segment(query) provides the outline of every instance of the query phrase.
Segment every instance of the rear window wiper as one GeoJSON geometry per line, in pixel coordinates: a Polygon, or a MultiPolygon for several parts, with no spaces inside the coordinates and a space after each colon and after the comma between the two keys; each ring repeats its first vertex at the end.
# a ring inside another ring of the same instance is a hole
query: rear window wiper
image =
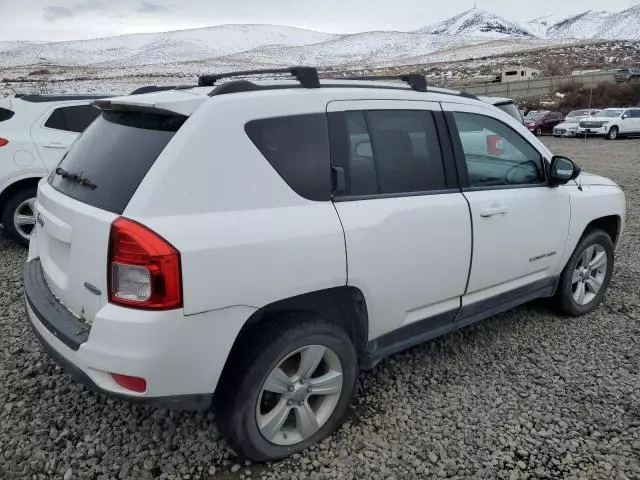
{"type": "Polygon", "coordinates": [[[94,191],[98,186],[92,182],[81,174],[75,173],[70,172],[61,167],[57,167],[55,171],[55,175],[60,175],[64,179],[71,181],[90,188],[94,191]]]}

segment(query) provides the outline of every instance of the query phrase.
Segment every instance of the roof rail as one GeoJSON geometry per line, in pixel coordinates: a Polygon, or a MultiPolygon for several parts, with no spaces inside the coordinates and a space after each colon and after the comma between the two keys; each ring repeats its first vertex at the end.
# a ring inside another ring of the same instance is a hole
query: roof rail
{"type": "Polygon", "coordinates": [[[366,76],[344,77],[337,77],[337,79],[370,81],[385,80],[400,80],[410,86],[412,90],[420,92],[427,92],[427,83],[424,75],[416,73],[409,74],[393,76],[394,75],[386,76],[366,76]]]}
{"type": "Polygon", "coordinates": [[[318,73],[315,67],[298,66],[294,67],[250,70],[200,76],[198,82],[198,86],[202,87],[207,86],[211,87],[220,79],[260,74],[283,74],[288,73],[296,78],[303,88],[320,88],[320,83],[318,73]]]}
{"type": "MultiPolygon", "coordinates": [[[[129,95],[135,95],[148,93],[155,92],[171,90],[178,88],[177,86],[166,86],[146,85],[148,86],[143,86],[136,89],[129,93],[129,95]]],[[[193,88],[191,85],[189,88],[193,88]]]]}

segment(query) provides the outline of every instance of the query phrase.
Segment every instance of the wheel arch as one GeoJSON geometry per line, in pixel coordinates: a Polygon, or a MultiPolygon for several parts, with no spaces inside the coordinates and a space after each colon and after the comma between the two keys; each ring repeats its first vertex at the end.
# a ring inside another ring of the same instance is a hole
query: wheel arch
{"type": "Polygon", "coordinates": [[[580,238],[583,238],[590,230],[597,229],[602,230],[610,236],[612,242],[616,247],[620,236],[622,225],[622,218],[618,215],[608,215],[592,220],[585,228],[580,238]]]}
{"type": "Polygon", "coordinates": [[[4,188],[0,193],[0,212],[4,211],[5,204],[8,199],[17,192],[24,189],[29,188],[37,187],[38,183],[44,177],[41,175],[31,175],[29,176],[15,179],[12,183],[7,184],[4,188]]]}
{"type": "Polygon", "coordinates": [[[263,307],[252,314],[244,324],[235,340],[223,369],[225,371],[230,359],[234,357],[242,347],[244,339],[249,335],[256,333],[262,328],[268,328],[270,319],[280,314],[299,313],[321,316],[325,321],[332,323],[344,329],[352,341],[359,358],[365,353],[368,336],[368,315],[365,298],[358,288],[350,286],[342,286],[311,292],[277,301],[263,307]]]}

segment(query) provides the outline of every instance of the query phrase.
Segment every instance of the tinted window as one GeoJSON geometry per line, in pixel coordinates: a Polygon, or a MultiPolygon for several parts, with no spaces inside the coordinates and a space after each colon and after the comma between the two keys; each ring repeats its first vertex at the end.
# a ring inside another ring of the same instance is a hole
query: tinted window
{"type": "Polygon", "coordinates": [[[455,113],[454,115],[466,161],[469,178],[470,186],[477,187],[536,184],[544,180],[541,154],[522,137],[508,126],[495,119],[481,115],[465,113],[455,113]]]}
{"type": "Polygon", "coordinates": [[[74,132],[81,133],[100,115],[100,110],[90,105],[82,105],[76,106],[62,108],[66,121],[67,130],[74,132]]]}
{"type": "Polygon", "coordinates": [[[101,112],[97,109],[90,105],[79,105],[81,106],[62,107],[54,110],[45,123],[45,127],[71,132],[82,133],[101,112]]]}
{"type": "Polygon", "coordinates": [[[88,204],[117,214],[121,214],[150,168],[183,123],[187,117],[159,115],[149,113],[106,111],[98,118],[74,144],[63,159],[50,180],[52,186],[64,194],[88,204]]]}
{"type": "Polygon", "coordinates": [[[249,122],[245,127],[247,135],[286,183],[298,194],[310,200],[327,201],[330,197],[330,167],[328,133],[326,116],[322,114],[310,114],[257,120],[249,122]]]}
{"type": "Polygon", "coordinates": [[[332,117],[332,122],[345,124],[340,128],[331,127],[337,144],[342,142],[340,138],[343,134],[346,138],[344,151],[334,147],[335,155],[332,159],[333,164],[344,169],[346,180],[345,190],[341,194],[352,196],[421,192],[446,189],[444,170],[437,133],[431,112],[416,110],[382,110],[378,111],[353,111],[344,113],[342,117],[332,117]]]}
{"type": "Polygon", "coordinates": [[[0,122],[5,121],[13,117],[14,113],[13,111],[4,108],[0,108],[0,122]]]}
{"type": "Polygon", "coordinates": [[[45,123],[45,127],[60,130],[67,131],[66,120],[63,113],[61,108],[57,108],[59,109],[54,110],[45,123]]]}
{"type": "Polygon", "coordinates": [[[410,110],[406,111],[373,111],[366,113],[372,138],[373,153],[378,177],[379,193],[407,193],[446,188],[444,172],[438,138],[432,114],[425,111],[410,110]]]}
{"type": "Polygon", "coordinates": [[[631,117],[636,118],[640,118],[640,110],[631,110],[631,117]]]}

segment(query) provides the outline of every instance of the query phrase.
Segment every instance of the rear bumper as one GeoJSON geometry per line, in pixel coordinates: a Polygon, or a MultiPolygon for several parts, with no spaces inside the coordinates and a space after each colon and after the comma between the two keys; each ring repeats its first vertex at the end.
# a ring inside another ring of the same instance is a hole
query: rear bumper
{"type": "Polygon", "coordinates": [[[91,327],[75,317],[54,297],[45,282],[39,260],[35,259],[25,264],[24,275],[26,307],[29,322],[36,335],[51,357],[75,378],[93,390],[159,407],[175,409],[201,410],[209,407],[219,378],[230,350],[241,327],[254,310],[247,307],[235,307],[186,317],[181,310],[154,312],[129,309],[107,304],[96,314],[91,327]],[[142,393],[129,391],[117,384],[110,373],[115,373],[144,378],[148,389],[142,393]]]}

